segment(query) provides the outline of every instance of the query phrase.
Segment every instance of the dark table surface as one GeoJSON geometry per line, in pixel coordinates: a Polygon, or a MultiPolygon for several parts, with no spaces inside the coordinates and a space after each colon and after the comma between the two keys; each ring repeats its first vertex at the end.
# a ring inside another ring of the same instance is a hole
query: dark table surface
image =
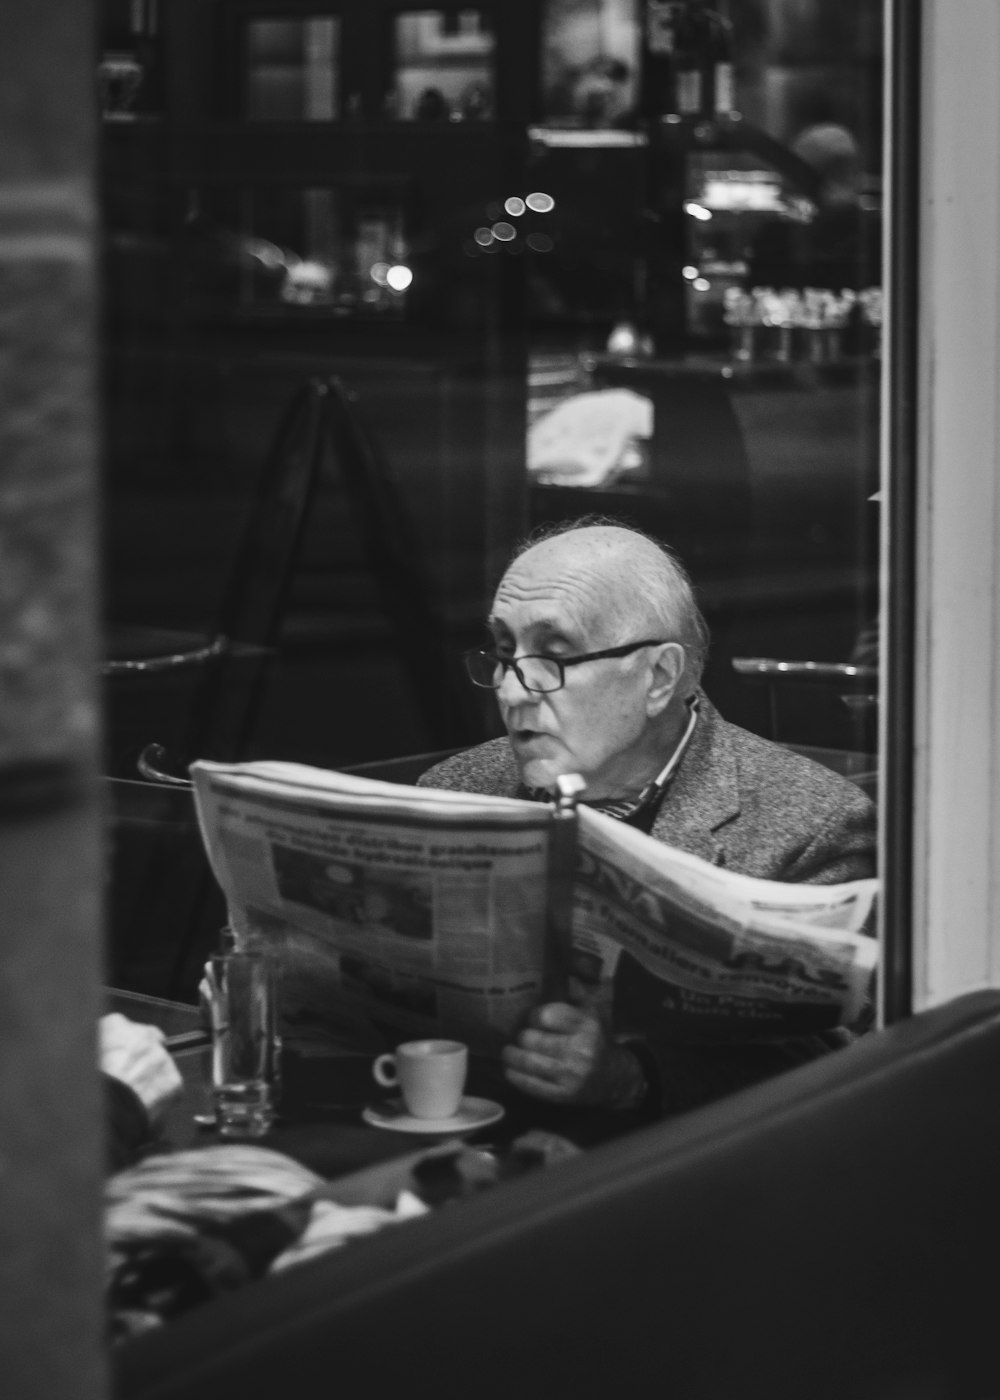
{"type": "MultiPolygon", "coordinates": [[[[413,1134],[371,1126],[361,1118],[364,1107],[386,1101],[392,1094],[379,1088],[372,1079],[372,1052],[346,1049],[305,1054],[293,1046],[283,1056],[282,1090],[278,1118],[272,1131],[257,1143],[288,1154],[325,1178],[336,1179],[397,1160],[403,1166],[428,1148],[457,1139],[437,1134],[413,1134]]],[[[161,1027],[184,1080],[182,1093],[169,1104],[157,1131],[164,1145],[178,1150],[224,1142],[213,1126],[196,1121],[211,1114],[210,1045],[198,1007],[110,988],[106,1008],[161,1027]]],[[[546,1105],[517,1093],[506,1084],[497,1061],[472,1055],[466,1093],[498,1101],[505,1109],[504,1119],[462,1136],[461,1142],[505,1151],[525,1134],[549,1133],[581,1147],[616,1136],[634,1125],[630,1115],[546,1105]]]]}

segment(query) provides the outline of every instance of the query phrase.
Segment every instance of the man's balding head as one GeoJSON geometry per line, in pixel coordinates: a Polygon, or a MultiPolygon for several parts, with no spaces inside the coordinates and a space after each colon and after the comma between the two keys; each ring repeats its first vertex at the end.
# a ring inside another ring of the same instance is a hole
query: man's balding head
{"type": "Polygon", "coordinates": [[[497,699],[523,779],[529,786],[552,788],[558,775],[577,771],[587,780],[590,797],[623,796],[639,791],[663,764],[687,721],[686,699],[696,690],[708,638],[684,570],[651,538],[613,522],[585,520],[529,541],[513,559],[497,589],[490,621],[497,657],[503,662],[539,658],[566,664],[554,670],[556,688],[535,682],[536,662],[518,670],[509,664],[496,669],[497,699]]]}
{"type": "Polygon", "coordinates": [[[663,545],[641,531],[615,522],[585,517],[578,521],[553,527],[528,539],[514,554],[511,566],[529,554],[540,560],[566,564],[591,577],[599,588],[604,621],[613,635],[608,645],[640,635],[657,635],[679,642],[685,649],[684,691],[686,696],[698,686],[708,653],[708,630],[695,599],[692,583],[684,567],[663,545]]]}

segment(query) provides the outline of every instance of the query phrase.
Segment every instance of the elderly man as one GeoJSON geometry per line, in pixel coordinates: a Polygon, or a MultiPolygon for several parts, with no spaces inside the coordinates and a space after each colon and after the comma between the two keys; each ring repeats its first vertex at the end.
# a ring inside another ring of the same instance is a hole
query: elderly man
{"type": "MultiPolygon", "coordinates": [[[[584,520],[535,541],[516,555],[498,587],[489,621],[493,646],[466,656],[472,681],[495,690],[508,736],[456,755],[424,774],[422,786],[546,800],[560,775],[579,772],[587,783],[585,801],[669,844],[741,873],[788,882],[831,883],[875,874],[875,817],[871,801],[851,783],[819,765],[724,721],[699,688],[708,637],[685,572],[664,548],[634,529],[584,520]]],[[[505,1076],[525,1093],[554,1102],[677,1112],[826,1051],[839,1041],[817,1035],[768,1044],[698,1044],[675,1036],[660,1009],[656,980],[625,954],[616,973],[614,1027],[583,1007],[558,1002],[539,1007],[504,1057],[505,1076]]]]}

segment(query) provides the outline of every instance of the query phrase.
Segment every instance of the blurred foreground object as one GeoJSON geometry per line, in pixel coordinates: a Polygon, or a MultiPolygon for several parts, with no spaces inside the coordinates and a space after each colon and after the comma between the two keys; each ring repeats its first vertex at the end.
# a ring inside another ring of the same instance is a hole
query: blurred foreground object
{"type": "Polygon", "coordinates": [[[105,1073],[123,1082],[136,1094],[151,1117],[155,1118],[181,1090],[182,1078],[166,1046],[163,1032],[156,1026],[137,1023],[119,1013],[110,1013],[99,1018],[99,1068],[105,1073]]]}

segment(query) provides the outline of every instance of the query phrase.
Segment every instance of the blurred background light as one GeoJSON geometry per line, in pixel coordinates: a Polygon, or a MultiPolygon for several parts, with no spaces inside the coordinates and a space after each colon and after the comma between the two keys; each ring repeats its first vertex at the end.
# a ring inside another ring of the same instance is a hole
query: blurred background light
{"type": "Polygon", "coordinates": [[[410,286],[413,280],[413,274],[410,268],[401,264],[390,266],[387,272],[386,277],[387,284],[393,291],[403,292],[410,286]]]}

